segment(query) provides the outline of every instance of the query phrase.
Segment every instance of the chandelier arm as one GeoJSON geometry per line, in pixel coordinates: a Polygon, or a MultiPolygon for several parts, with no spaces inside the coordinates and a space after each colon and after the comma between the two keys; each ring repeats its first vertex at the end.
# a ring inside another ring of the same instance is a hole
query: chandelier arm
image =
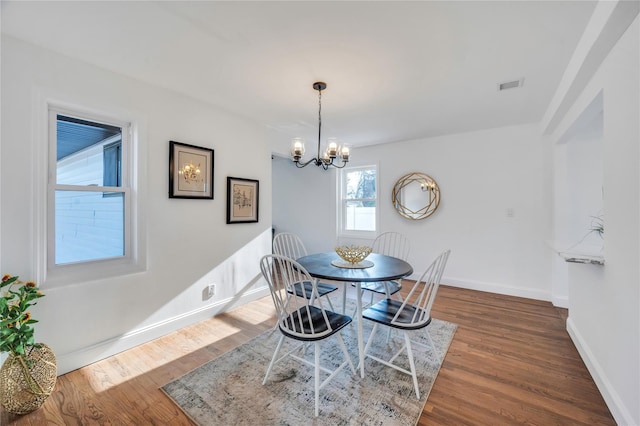
{"type": "Polygon", "coordinates": [[[311,163],[315,161],[318,161],[314,158],[311,159],[303,163],[298,162],[300,161],[295,161],[295,163],[298,168],[301,168],[305,167],[311,163]]]}

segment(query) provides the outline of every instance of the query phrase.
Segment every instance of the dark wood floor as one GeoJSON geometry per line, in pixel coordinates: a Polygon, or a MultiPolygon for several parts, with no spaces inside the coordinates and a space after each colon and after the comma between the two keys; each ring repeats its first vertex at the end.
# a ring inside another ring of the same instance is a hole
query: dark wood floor
{"type": "MultiPolygon", "coordinates": [[[[459,327],[419,421],[418,425],[499,425],[503,424],[570,425],[615,425],[614,421],[594,383],[565,330],[566,311],[553,307],[550,303],[441,286],[433,311],[434,317],[457,323],[459,327]]],[[[0,425],[146,425],[151,424],[192,425],[190,421],[158,388],[213,358],[247,341],[273,326],[275,319],[271,298],[267,297],[250,304],[59,377],[55,390],[42,408],[26,416],[14,416],[0,410],[0,425]]]]}

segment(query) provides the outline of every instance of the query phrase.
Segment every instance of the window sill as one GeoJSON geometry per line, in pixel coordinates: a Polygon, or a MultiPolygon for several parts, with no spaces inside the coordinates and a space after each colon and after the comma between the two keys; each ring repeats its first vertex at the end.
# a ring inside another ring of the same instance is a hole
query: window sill
{"type": "Polygon", "coordinates": [[[48,270],[42,288],[57,288],[105,279],[110,279],[135,274],[146,271],[145,265],[139,262],[129,258],[101,260],[56,266],[55,268],[48,270]]]}

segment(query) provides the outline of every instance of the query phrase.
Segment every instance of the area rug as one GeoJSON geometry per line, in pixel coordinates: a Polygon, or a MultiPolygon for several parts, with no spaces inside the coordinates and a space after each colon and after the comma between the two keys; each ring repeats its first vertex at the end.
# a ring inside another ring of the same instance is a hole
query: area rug
{"type": "MultiPolygon", "coordinates": [[[[416,366],[421,399],[416,399],[412,378],[370,359],[365,359],[365,377],[361,378],[347,367],[331,380],[320,392],[320,414],[314,419],[314,399],[313,368],[289,357],[275,366],[266,384],[262,385],[263,378],[280,336],[280,330],[271,330],[201,366],[163,387],[163,391],[196,423],[201,426],[222,425],[416,425],[441,365],[438,359],[444,359],[456,329],[456,324],[434,319],[428,329],[434,343],[438,357],[428,345],[425,329],[412,332],[412,340],[425,343],[427,347],[412,345],[416,366]]],[[[388,359],[388,354],[404,342],[402,334],[394,330],[388,343],[386,327],[378,331],[370,352],[388,359]]],[[[322,343],[321,364],[333,369],[343,361],[343,355],[335,338],[331,338],[322,343]]],[[[343,329],[343,337],[355,367],[358,359],[357,325],[353,323],[343,329]]],[[[365,320],[363,324],[365,340],[370,336],[372,324],[365,320]]],[[[281,354],[298,343],[286,338],[281,354]]],[[[408,358],[400,356],[395,361],[409,368],[408,358]]],[[[307,359],[313,360],[313,345],[306,350],[307,359]]],[[[354,312],[351,301],[346,312],[354,312]]]]}

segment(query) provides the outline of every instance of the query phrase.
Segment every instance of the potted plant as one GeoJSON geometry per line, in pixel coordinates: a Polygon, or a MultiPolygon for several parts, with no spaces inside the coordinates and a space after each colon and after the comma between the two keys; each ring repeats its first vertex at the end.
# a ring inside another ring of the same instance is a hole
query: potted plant
{"type": "Polygon", "coordinates": [[[50,394],[54,388],[57,375],[57,369],[55,356],[52,350],[44,344],[35,342],[33,324],[39,322],[32,318],[29,308],[36,304],[36,300],[44,296],[34,281],[22,282],[17,276],[3,275],[0,285],[0,352],[10,353],[0,369],[0,402],[8,412],[16,414],[25,414],[39,408],[50,394]]]}

